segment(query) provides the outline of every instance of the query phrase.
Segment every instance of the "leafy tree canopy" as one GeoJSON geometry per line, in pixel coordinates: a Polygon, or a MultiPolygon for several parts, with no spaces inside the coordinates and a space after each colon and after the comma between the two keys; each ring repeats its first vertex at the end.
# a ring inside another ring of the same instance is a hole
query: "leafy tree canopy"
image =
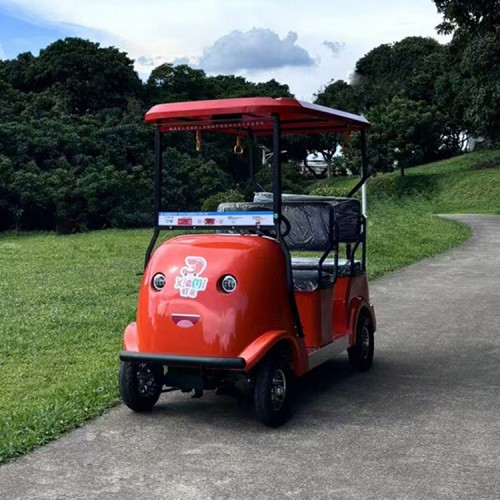
{"type": "Polygon", "coordinates": [[[443,14],[444,18],[443,22],[437,27],[439,33],[450,34],[460,28],[473,35],[498,34],[500,30],[500,0],[433,0],[439,13],[443,14]]]}
{"type": "Polygon", "coordinates": [[[432,38],[416,37],[408,37],[393,44],[383,44],[370,51],[357,62],[352,84],[357,88],[357,94],[362,97],[363,109],[368,110],[373,106],[383,101],[388,101],[397,96],[419,101],[423,101],[429,104],[434,103],[436,99],[434,83],[436,79],[442,72],[444,47],[432,38]]]}

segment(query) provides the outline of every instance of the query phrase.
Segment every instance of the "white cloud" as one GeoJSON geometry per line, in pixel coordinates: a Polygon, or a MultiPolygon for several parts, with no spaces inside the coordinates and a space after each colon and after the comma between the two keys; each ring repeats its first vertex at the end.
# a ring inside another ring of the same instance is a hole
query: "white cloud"
{"type": "Polygon", "coordinates": [[[298,97],[308,99],[331,79],[347,78],[357,60],[371,49],[380,44],[394,42],[411,35],[436,36],[434,28],[441,20],[431,0],[359,0],[355,2],[333,2],[329,0],[316,0],[313,8],[309,0],[297,0],[287,3],[282,0],[144,0],[105,0],[2,0],[2,4],[10,6],[12,12],[26,17],[39,24],[47,23],[58,25],[70,24],[79,27],[78,33],[106,45],[114,45],[127,52],[136,60],[136,69],[142,74],[148,74],[155,65],[176,60],[200,61],[229,33],[236,31],[246,34],[257,26],[273,31],[283,43],[289,32],[298,33],[301,47],[317,64],[306,68],[297,66],[266,69],[264,62],[248,64],[237,72],[251,79],[265,80],[275,78],[289,84],[298,97]],[[334,59],[330,48],[322,44],[326,40],[341,40],[347,45],[334,59]]]}
{"type": "Polygon", "coordinates": [[[5,52],[3,50],[1,44],[0,47],[0,60],[4,60],[5,58],[5,52]]]}
{"type": "Polygon", "coordinates": [[[325,41],[324,40],[323,45],[330,49],[334,57],[338,57],[340,53],[344,48],[345,47],[345,43],[344,42],[332,41],[325,41]]]}
{"type": "Polygon", "coordinates": [[[140,65],[141,66],[149,66],[153,67],[158,65],[161,64],[161,60],[162,60],[161,56],[150,57],[146,56],[138,56],[140,57],[136,58],[136,63],[140,65]]]}
{"type": "Polygon", "coordinates": [[[296,32],[289,32],[284,38],[280,39],[279,35],[271,30],[260,28],[253,28],[246,32],[236,30],[216,40],[214,44],[203,52],[198,64],[202,68],[210,72],[235,72],[243,70],[259,70],[274,69],[289,66],[314,66],[314,60],[305,49],[296,44],[298,37],[296,32]]]}

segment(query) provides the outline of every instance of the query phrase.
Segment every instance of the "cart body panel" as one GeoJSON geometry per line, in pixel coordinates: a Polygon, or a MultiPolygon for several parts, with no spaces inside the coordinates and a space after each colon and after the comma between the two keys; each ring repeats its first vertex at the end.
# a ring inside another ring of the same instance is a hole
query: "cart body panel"
{"type": "Polygon", "coordinates": [[[238,357],[249,345],[266,332],[276,331],[293,332],[293,322],[287,297],[284,256],[278,244],[271,239],[257,236],[203,234],[176,237],[165,242],[155,251],[145,272],[141,287],[137,319],[137,348],[139,352],[199,356],[238,357]],[[234,276],[237,284],[234,292],[226,293],[221,289],[221,279],[228,275],[234,276]],[[152,278],[159,272],[164,274],[166,283],[163,289],[157,292],[152,285],[152,278]]]}

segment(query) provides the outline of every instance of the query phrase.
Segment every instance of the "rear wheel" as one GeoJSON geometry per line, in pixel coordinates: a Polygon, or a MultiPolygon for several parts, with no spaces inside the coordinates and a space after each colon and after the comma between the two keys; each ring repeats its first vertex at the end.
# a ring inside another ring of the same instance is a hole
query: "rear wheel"
{"type": "Polygon", "coordinates": [[[349,363],[355,368],[360,371],[365,371],[371,368],[373,363],[374,349],[374,331],[372,321],[368,314],[362,313],[357,322],[355,344],[348,349],[349,363]]]}
{"type": "Polygon", "coordinates": [[[258,367],[256,373],[254,391],[254,403],[258,419],[264,424],[270,427],[277,427],[286,422],[290,415],[292,395],[292,387],[293,379],[291,370],[288,361],[281,356],[271,356],[263,360],[258,367]]]}
{"type": "Polygon", "coordinates": [[[122,360],[119,373],[119,386],[122,399],[127,406],[134,411],[139,412],[150,411],[158,400],[162,390],[163,384],[163,366],[146,363],[123,362],[122,360]]]}

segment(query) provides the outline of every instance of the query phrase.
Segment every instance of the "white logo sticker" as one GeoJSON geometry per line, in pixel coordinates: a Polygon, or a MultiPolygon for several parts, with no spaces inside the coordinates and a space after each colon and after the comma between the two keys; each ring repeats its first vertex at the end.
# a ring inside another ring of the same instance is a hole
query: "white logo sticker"
{"type": "Polygon", "coordinates": [[[205,258],[194,256],[189,256],[185,258],[185,266],[180,269],[180,275],[175,278],[175,283],[174,288],[180,290],[180,297],[191,298],[196,298],[199,292],[206,290],[208,279],[207,277],[200,277],[207,265],[205,258]]]}

